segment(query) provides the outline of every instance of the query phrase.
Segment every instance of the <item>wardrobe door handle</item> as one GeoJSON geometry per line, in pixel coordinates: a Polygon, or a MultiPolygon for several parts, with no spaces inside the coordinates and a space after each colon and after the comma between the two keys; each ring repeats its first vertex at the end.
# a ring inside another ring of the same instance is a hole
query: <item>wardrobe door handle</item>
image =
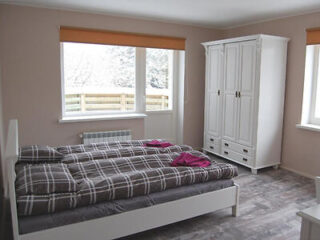
{"type": "Polygon", "coordinates": [[[226,151],[224,151],[224,154],[228,155],[228,152],[226,151]]]}
{"type": "Polygon", "coordinates": [[[214,142],[214,139],[212,138],[210,138],[210,141],[214,142]]]}
{"type": "Polygon", "coordinates": [[[248,153],[248,150],[247,149],[243,149],[243,152],[248,153]]]}
{"type": "Polygon", "coordinates": [[[238,96],[238,92],[236,90],[235,95],[237,98],[238,96]]]}
{"type": "Polygon", "coordinates": [[[218,90],[218,96],[220,96],[220,90],[218,90]]]}
{"type": "Polygon", "coordinates": [[[244,159],[242,160],[247,162],[249,160],[245,158],[242,158],[244,159]]]}
{"type": "Polygon", "coordinates": [[[240,90],[238,93],[238,96],[240,99],[241,95],[240,90]]]}
{"type": "Polygon", "coordinates": [[[214,149],[214,147],[212,146],[210,146],[210,149],[214,149]]]}
{"type": "Polygon", "coordinates": [[[230,145],[228,143],[224,143],[224,145],[228,147],[230,145]]]}

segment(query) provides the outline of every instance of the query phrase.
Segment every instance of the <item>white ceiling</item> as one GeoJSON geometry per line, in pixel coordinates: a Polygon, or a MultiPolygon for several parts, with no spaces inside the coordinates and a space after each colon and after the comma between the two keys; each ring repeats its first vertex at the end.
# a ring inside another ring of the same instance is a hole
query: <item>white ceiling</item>
{"type": "Polygon", "coordinates": [[[108,14],[171,22],[181,23],[206,27],[217,28],[228,28],[241,25],[249,24],[255,22],[312,12],[320,11],[320,0],[9,0],[0,0],[0,3],[18,4],[42,7],[104,13],[108,14]]]}

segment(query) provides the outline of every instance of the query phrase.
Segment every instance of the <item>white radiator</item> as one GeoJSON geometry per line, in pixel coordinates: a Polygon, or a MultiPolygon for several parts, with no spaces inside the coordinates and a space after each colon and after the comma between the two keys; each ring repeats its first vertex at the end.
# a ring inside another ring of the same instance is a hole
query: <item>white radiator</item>
{"type": "Polygon", "coordinates": [[[118,130],[117,131],[113,131],[93,132],[85,132],[82,134],[81,135],[83,144],[88,144],[92,143],[105,142],[120,141],[131,140],[131,130],[118,130]]]}

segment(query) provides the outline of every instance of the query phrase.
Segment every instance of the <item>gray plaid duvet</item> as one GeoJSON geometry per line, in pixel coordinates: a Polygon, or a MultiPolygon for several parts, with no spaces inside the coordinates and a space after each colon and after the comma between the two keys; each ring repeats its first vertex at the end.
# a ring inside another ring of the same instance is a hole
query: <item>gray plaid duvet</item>
{"type": "Polygon", "coordinates": [[[221,179],[226,179],[237,176],[237,168],[230,164],[212,162],[211,166],[205,168],[193,167],[171,167],[170,163],[183,151],[210,159],[202,153],[194,150],[190,147],[177,145],[162,149],[158,148],[143,147],[143,141],[132,141],[128,146],[128,142],[124,143],[119,142],[100,145],[103,150],[94,148],[90,145],[81,145],[66,147],[72,154],[65,154],[59,163],[47,163],[29,164],[21,163],[16,166],[17,177],[16,184],[18,215],[23,216],[51,213],[106,201],[129,198],[161,191],[181,186],[221,179]],[[83,149],[90,152],[81,151],[77,153],[73,149],[83,149]]]}
{"type": "MultiPolygon", "coordinates": [[[[97,143],[93,143],[85,145],[81,144],[79,145],[61,146],[56,148],[58,152],[64,154],[79,153],[96,151],[123,148],[137,147],[142,146],[147,143],[151,141],[151,139],[146,139],[144,140],[139,140],[121,141],[107,142],[97,143]]],[[[159,141],[163,141],[164,140],[158,139],[159,141]]]]}
{"type": "Polygon", "coordinates": [[[185,145],[180,145],[182,146],[174,145],[176,146],[172,146],[165,148],[143,147],[142,146],[129,148],[125,148],[105,150],[101,150],[90,152],[76,153],[66,155],[64,159],[61,161],[64,163],[71,163],[88,161],[90,160],[105,159],[138,156],[145,155],[160,154],[178,152],[184,152],[193,150],[192,147],[185,145]]]}

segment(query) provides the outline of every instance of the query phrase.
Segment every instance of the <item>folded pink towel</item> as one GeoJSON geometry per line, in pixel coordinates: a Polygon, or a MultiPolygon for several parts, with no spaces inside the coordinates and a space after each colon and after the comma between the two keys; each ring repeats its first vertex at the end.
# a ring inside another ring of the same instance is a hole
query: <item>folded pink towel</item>
{"type": "Polygon", "coordinates": [[[161,142],[157,140],[152,140],[152,141],[145,144],[144,145],[144,146],[151,147],[156,147],[165,148],[171,146],[172,146],[174,145],[169,142],[161,142]]]}
{"type": "Polygon", "coordinates": [[[207,158],[195,156],[189,153],[183,152],[179,155],[179,156],[175,158],[171,164],[171,166],[175,167],[177,166],[181,166],[200,167],[207,167],[211,165],[211,162],[206,159],[207,158]]]}

